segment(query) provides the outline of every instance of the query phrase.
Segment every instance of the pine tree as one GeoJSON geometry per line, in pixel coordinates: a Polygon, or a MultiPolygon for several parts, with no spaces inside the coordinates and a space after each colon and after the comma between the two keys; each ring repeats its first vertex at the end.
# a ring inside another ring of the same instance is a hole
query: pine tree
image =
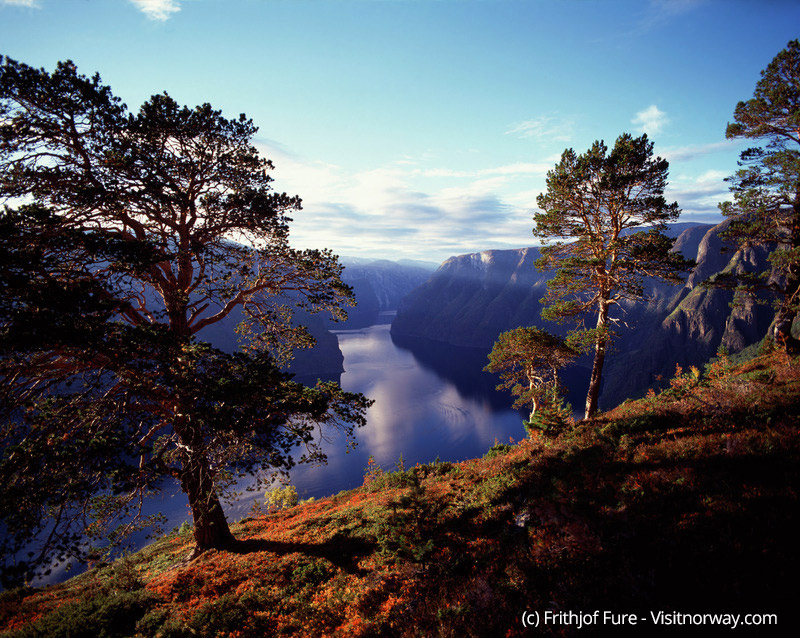
{"type": "Polygon", "coordinates": [[[182,486],[193,514],[196,554],[234,542],[219,499],[236,473],[259,474],[292,467],[298,445],[308,449],[302,460],[323,460],[318,443],[320,428],[339,428],[350,438],[354,427],[363,424],[368,400],[329,383],[303,387],[280,370],[295,348],[310,345],[310,335],[291,321],[294,306],[343,317],[342,305],[352,304],[352,293],[341,280],[341,265],[329,251],[295,250],[288,243],[290,213],[300,210],[300,198],[272,191],[271,165],[251,143],[257,129],[244,115],[228,120],[210,106],[181,107],[166,94],[154,95],[133,115],[98,77],[84,78],[71,62],[60,63],[52,74],[6,58],[0,69],[0,199],[35,203],[6,209],[0,217],[2,238],[0,324],[0,511],[4,531],[0,543],[7,560],[6,577],[21,576],[55,558],[63,560],[85,553],[87,541],[137,526],[142,499],[170,476],[182,486]],[[201,329],[229,318],[236,309],[244,314],[245,349],[235,354],[222,353],[196,338],[201,329]],[[37,547],[28,558],[19,558],[33,538],[37,547]]]}
{"type": "MultiPolygon", "coordinates": [[[[774,58],[762,73],[751,99],[737,104],[734,114],[734,122],[727,125],[726,134],[728,139],[747,138],[759,141],[762,145],[746,149],[740,156],[740,170],[729,179],[734,200],[720,204],[721,211],[732,220],[727,235],[742,247],[757,245],[775,247],[769,258],[772,272],[762,273],[759,279],[739,277],[736,282],[743,291],[752,291],[759,288],[771,288],[779,299],[776,315],[770,330],[773,341],[792,351],[800,350],[800,341],[791,333],[792,323],[800,308],[800,42],[794,39],[774,58]]],[[[717,285],[725,283],[721,278],[717,285]]]]}
{"type": "Polygon", "coordinates": [[[489,356],[489,363],[484,369],[489,372],[499,373],[502,383],[497,386],[497,390],[510,390],[513,396],[517,397],[513,405],[515,409],[526,405],[530,405],[530,414],[527,424],[556,422],[562,411],[562,389],[557,372],[574,360],[579,354],[565,343],[563,339],[535,327],[520,327],[500,334],[489,356]]]}
{"type": "Polygon", "coordinates": [[[559,163],[547,175],[547,190],[536,199],[541,212],[534,215],[534,234],[545,242],[537,268],[557,270],[549,282],[542,318],[558,321],[574,320],[581,324],[590,315],[596,315],[594,328],[576,330],[569,338],[572,345],[595,351],[585,410],[587,419],[597,411],[603,364],[613,333],[611,308],[622,300],[640,300],[644,298],[643,278],[653,277],[676,283],[690,264],[677,253],[671,251],[673,240],[664,235],[667,223],[676,220],[680,213],[677,203],[668,204],[663,195],[667,183],[668,162],[660,157],[653,157],[653,145],[644,134],[637,138],[623,133],[610,152],[602,141],[596,141],[586,153],[579,155],[572,149],[565,150],[559,163]]]}

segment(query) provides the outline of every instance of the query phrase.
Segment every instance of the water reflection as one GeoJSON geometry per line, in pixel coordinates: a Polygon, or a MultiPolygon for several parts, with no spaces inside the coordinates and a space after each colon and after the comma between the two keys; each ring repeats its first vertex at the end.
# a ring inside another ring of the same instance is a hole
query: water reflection
{"type": "Polygon", "coordinates": [[[393,469],[401,454],[407,467],[416,463],[426,463],[437,459],[455,461],[482,455],[497,440],[507,442],[511,436],[516,440],[524,436],[520,413],[509,408],[509,397],[494,392],[495,379],[481,372],[486,355],[469,349],[451,349],[440,363],[445,369],[434,367],[424,354],[397,345],[392,340],[387,323],[358,330],[338,331],[339,344],[344,356],[345,371],[340,378],[344,390],[361,392],[376,401],[367,414],[367,425],[357,432],[358,448],[345,456],[341,449],[329,448],[329,465],[317,468],[296,468],[291,475],[299,493],[320,496],[359,485],[370,454],[384,469],[393,469]]]}

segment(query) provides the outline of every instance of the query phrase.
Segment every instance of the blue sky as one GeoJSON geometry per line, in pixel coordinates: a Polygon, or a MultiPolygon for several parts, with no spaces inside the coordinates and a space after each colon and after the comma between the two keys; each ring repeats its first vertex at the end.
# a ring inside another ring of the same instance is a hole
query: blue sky
{"type": "Polygon", "coordinates": [[[338,255],[439,260],[465,252],[532,245],[532,215],[547,174],[567,146],[583,153],[598,138],[611,145],[619,134],[648,132],[658,154],[670,160],[669,200],[678,200],[685,221],[717,221],[717,203],[728,196],[724,177],[734,172],[741,143],[726,141],[723,134],[737,101],[751,97],[761,69],[792,39],[800,37],[800,3],[793,0],[166,0],[0,0],[0,53],[50,71],[58,60],[73,59],[84,74],[97,73],[134,110],[152,94],[165,91],[184,104],[210,103],[230,117],[246,112],[260,128],[257,144],[275,164],[275,189],[302,196],[304,209],[293,217],[292,240],[297,247],[331,247],[338,255]]]}

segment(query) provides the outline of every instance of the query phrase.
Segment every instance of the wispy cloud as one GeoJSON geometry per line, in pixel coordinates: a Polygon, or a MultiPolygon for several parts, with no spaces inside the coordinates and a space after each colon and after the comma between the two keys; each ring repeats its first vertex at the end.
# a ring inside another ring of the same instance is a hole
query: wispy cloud
{"type": "Polygon", "coordinates": [[[38,8],[38,0],[0,0],[0,4],[5,5],[38,8]]]}
{"type": "Polygon", "coordinates": [[[711,154],[722,152],[732,151],[742,147],[743,143],[739,140],[722,140],[722,141],[701,145],[695,145],[673,148],[666,148],[658,154],[662,155],[671,162],[677,162],[690,161],[711,154]]]}
{"type": "Polygon", "coordinates": [[[532,138],[538,140],[544,141],[548,140],[562,142],[568,142],[572,139],[574,128],[574,123],[572,119],[562,117],[546,116],[537,116],[537,117],[518,123],[512,128],[504,133],[507,135],[516,135],[522,138],[532,138]]]}
{"type": "Polygon", "coordinates": [[[729,187],[725,180],[727,173],[719,170],[709,170],[698,176],[679,176],[671,181],[665,192],[668,201],[677,201],[682,210],[682,218],[697,221],[718,221],[719,216],[718,203],[731,198],[729,187]]]}
{"type": "Polygon", "coordinates": [[[518,185],[538,186],[549,166],[522,163],[471,170],[423,169],[394,163],[373,169],[353,172],[336,165],[304,160],[280,148],[268,147],[264,144],[261,152],[274,161],[276,168],[273,174],[276,189],[303,197],[303,210],[297,213],[292,228],[293,243],[299,247],[330,247],[339,255],[400,256],[443,260],[452,255],[488,249],[525,246],[533,243],[531,213],[532,196],[520,199],[513,196],[518,185]]]}
{"type": "Polygon", "coordinates": [[[414,169],[413,174],[425,177],[438,178],[460,178],[465,179],[501,175],[513,176],[522,175],[543,175],[554,166],[552,163],[535,163],[519,162],[517,163],[488,168],[469,171],[444,168],[414,169]]]}
{"type": "Polygon", "coordinates": [[[160,21],[165,21],[170,18],[172,14],[180,11],[180,5],[178,0],[129,0],[150,19],[160,21]]]}
{"type": "Polygon", "coordinates": [[[630,122],[639,127],[639,131],[647,134],[651,136],[660,133],[663,128],[669,121],[665,112],[661,111],[657,106],[653,104],[638,113],[630,122]]]}
{"type": "Polygon", "coordinates": [[[682,15],[695,9],[706,2],[706,0],[650,0],[649,5],[649,13],[652,19],[666,19],[682,15]]]}
{"type": "Polygon", "coordinates": [[[618,43],[626,42],[630,39],[645,37],[651,32],[657,29],[666,27],[672,22],[693,11],[704,4],[707,4],[708,0],[651,0],[631,4],[635,9],[631,14],[629,22],[620,21],[618,31],[607,32],[592,40],[598,42],[614,41],[618,43]]]}
{"type": "Polygon", "coordinates": [[[636,29],[633,34],[639,35],[643,35],[681,16],[694,10],[703,4],[708,0],[650,0],[647,5],[636,29]]]}

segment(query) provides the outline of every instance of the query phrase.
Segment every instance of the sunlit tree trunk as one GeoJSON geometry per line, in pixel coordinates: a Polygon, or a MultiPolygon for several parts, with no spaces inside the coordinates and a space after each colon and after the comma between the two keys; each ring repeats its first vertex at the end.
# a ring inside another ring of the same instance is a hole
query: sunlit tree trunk
{"type": "MultiPolygon", "coordinates": [[[[797,314],[797,307],[800,300],[800,261],[796,258],[785,268],[786,277],[783,301],[775,316],[771,329],[771,335],[775,343],[791,352],[800,352],[800,341],[791,334],[791,329],[794,319],[797,314]]],[[[800,192],[794,200],[794,213],[792,217],[792,224],[790,230],[790,250],[800,250],[800,192]]]]}
{"type": "Polygon", "coordinates": [[[585,406],[585,418],[590,418],[597,412],[599,395],[603,368],[607,345],[607,334],[605,329],[607,325],[609,307],[607,302],[600,302],[597,323],[597,336],[595,344],[595,354],[585,406]]]}

